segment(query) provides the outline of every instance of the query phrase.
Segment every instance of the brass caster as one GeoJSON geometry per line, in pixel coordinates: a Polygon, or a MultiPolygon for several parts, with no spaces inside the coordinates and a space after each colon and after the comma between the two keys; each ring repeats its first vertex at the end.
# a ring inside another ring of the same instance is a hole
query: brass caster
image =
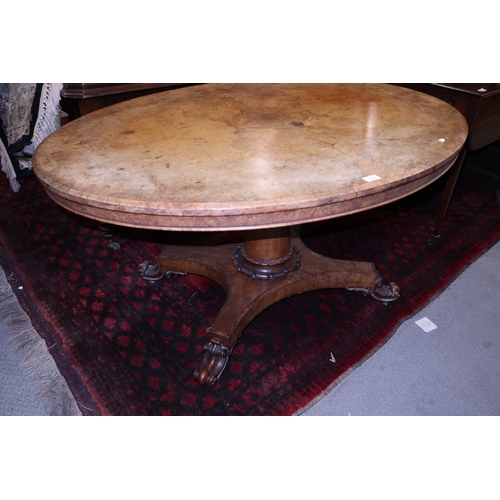
{"type": "Polygon", "coordinates": [[[375,299],[384,303],[390,302],[399,299],[400,295],[400,289],[395,283],[391,282],[387,285],[382,285],[382,278],[379,276],[377,276],[374,288],[346,287],[346,291],[351,291],[363,293],[363,295],[371,295],[375,299]]]}
{"type": "Polygon", "coordinates": [[[385,303],[390,302],[396,300],[400,297],[400,289],[395,283],[391,282],[387,285],[382,285],[381,283],[377,283],[375,289],[370,293],[373,298],[380,301],[385,303]]]}
{"type": "Polygon", "coordinates": [[[165,272],[161,270],[159,264],[151,264],[147,261],[141,263],[138,267],[137,271],[140,277],[146,280],[151,281],[156,281],[162,279],[164,276],[165,272]]]}
{"type": "Polygon", "coordinates": [[[432,234],[430,238],[427,240],[427,244],[430,246],[434,245],[438,240],[440,236],[441,235],[436,235],[432,234]]]}
{"type": "Polygon", "coordinates": [[[146,280],[151,281],[158,281],[164,277],[169,278],[175,275],[187,276],[188,273],[183,272],[171,271],[162,271],[159,264],[151,264],[146,260],[139,265],[137,270],[140,277],[146,280]]]}

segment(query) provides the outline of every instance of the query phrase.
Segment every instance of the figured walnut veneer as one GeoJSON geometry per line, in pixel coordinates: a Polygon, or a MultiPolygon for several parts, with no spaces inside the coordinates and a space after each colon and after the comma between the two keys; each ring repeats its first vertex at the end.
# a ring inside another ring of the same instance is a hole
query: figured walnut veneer
{"type": "Polygon", "coordinates": [[[467,134],[465,119],[448,105],[430,96],[387,85],[255,85],[203,85],[146,96],[103,109],[69,123],[47,138],[38,148],[33,161],[35,172],[49,194],[59,203],[80,214],[103,221],[139,227],[172,230],[209,230],[275,227],[329,218],[374,207],[407,195],[433,181],[448,169],[462,146],[467,134]],[[377,175],[382,179],[367,183],[362,177],[377,175]]]}

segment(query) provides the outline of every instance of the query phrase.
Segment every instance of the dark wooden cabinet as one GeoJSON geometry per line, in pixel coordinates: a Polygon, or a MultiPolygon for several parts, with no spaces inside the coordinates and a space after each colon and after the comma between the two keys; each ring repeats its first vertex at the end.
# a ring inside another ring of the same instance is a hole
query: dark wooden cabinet
{"type": "Polygon", "coordinates": [[[432,95],[450,104],[463,114],[467,121],[469,128],[469,133],[467,143],[467,150],[474,151],[500,140],[500,83],[412,83],[410,84],[396,84],[398,85],[432,95]]]}
{"type": "MultiPolygon", "coordinates": [[[[415,83],[403,84],[399,83],[395,85],[413,89],[436,97],[446,102],[461,112],[467,121],[469,128],[467,142],[455,166],[451,169],[438,216],[430,243],[440,236],[441,230],[463,163],[468,152],[475,152],[500,140],[500,84],[496,83],[415,83]]],[[[497,190],[497,197],[500,201],[500,190],[497,190]]]]}
{"type": "Polygon", "coordinates": [[[61,93],[61,107],[68,115],[70,121],[93,111],[127,100],[145,95],[191,85],[197,85],[192,83],[64,83],[61,93]]]}

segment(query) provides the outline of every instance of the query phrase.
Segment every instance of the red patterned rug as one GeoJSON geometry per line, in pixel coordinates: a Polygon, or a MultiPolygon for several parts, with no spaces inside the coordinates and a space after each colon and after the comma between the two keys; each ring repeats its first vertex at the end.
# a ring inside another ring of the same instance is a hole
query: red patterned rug
{"type": "Polygon", "coordinates": [[[303,240],[312,250],[330,257],[374,262],[385,282],[394,281],[401,287],[401,299],[387,305],[362,295],[341,290],[321,290],[289,298],[267,309],[250,324],[241,337],[220,380],[214,388],[201,387],[192,381],[192,373],[201,361],[205,328],[210,325],[226,297],[221,287],[206,278],[194,275],[173,277],[150,284],[137,275],[138,263],[157,260],[164,243],[226,243],[228,235],[154,232],[119,228],[116,238],[122,249],[114,251],[96,231],[96,223],[65,211],[50,200],[34,177],[22,179],[21,191],[13,193],[5,178],[0,180],[0,264],[10,278],[19,301],[46,344],[84,415],[292,415],[301,411],[388,340],[398,325],[434,297],[469,263],[500,239],[500,206],[492,189],[461,178],[440,238],[435,246],[426,244],[441,200],[442,181],[404,200],[373,211],[310,226],[303,240]],[[330,362],[330,352],[337,362],[330,362]]]}

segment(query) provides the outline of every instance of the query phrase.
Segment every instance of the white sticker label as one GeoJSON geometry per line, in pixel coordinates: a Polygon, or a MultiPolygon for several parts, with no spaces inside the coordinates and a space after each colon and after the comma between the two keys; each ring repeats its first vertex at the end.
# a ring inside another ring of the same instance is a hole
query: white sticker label
{"type": "Polygon", "coordinates": [[[423,331],[427,333],[437,328],[437,326],[431,321],[426,317],[423,318],[415,322],[423,331]]]}
{"type": "Polygon", "coordinates": [[[363,177],[362,179],[367,182],[371,182],[382,179],[377,175],[369,175],[371,176],[363,177]]]}

